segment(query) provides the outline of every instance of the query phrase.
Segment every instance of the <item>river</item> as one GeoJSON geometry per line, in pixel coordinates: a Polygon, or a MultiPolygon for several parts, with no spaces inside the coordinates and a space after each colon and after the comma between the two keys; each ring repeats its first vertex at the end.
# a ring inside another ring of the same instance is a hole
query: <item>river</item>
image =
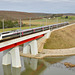
{"type": "Polygon", "coordinates": [[[12,66],[11,65],[5,66],[2,65],[2,58],[3,54],[1,51],[0,56],[0,75],[75,75],[75,67],[73,68],[65,68],[67,67],[63,65],[65,64],[61,64],[65,62],[71,62],[69,63],[75,64],[75,56],[71,56],[67,57],[68,56],[64,57],[47,57],[43,59],[35,59],[23,57],[21,57],[21,61],[22,67],[17,69],[18,68],[12,68],[12,66]]]}

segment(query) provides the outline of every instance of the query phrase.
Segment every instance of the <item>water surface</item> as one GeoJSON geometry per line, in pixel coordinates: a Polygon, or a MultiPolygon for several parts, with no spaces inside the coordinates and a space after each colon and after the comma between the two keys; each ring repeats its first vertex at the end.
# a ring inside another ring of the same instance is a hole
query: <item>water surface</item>
{"type": "Polygon", "coordinates": [[[5,66],[2,65],[2,57],[3,53],[1,51],[0,56],[0,75],[75,75],[75,68],[65,68],[67,67],[60,63],[69,62],[73,64],[75,64],[75,56],[63,57],[49,57],[42,59],[34,59],[23,57],[21,57],[21,61],[22,67],[17,69],[18,68],[12,68],[12,66],[11,65],[5,66]]]}

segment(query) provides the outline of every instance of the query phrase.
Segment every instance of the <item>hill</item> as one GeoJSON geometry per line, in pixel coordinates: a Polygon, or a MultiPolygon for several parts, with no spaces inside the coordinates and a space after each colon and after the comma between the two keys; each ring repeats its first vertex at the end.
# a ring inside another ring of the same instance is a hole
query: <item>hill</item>
{"type": "Polygon", "coordinates": [[[65,16],[75,16],[75,13],[64,13],[65,16]]]}
{"type": "Polygon", "coordinates": [[[40,18],[46,16],[50,16],[52,14],[39,13],[31,13],[23,12],[11,11],[0,11],[0,19],[12,20],[17,19],[27,19],[31,17],[33,18],[37,18],[35,17],[40,18]]]}
{"type": "Polygon", "coordinates": [[[63,13],[59,14],[52,14],[48,13],[50,14],[46,13],[32,13],[24,12],[12,11],[0,11],[0,20],[5,19],[5,20],[9,20],[22,19],[29,19],[31,17],[33,19],[37,18],[37,19],[45,17],[45,18],[48,17],[52,17],[57,16],[55,17],[66,15],[64,16],[68,15],[67,16],[73,15],[71,16],[75,16],[75,14],[73,13],[68,13],[64,14],[66,13],[62,14],[63,13]]]}

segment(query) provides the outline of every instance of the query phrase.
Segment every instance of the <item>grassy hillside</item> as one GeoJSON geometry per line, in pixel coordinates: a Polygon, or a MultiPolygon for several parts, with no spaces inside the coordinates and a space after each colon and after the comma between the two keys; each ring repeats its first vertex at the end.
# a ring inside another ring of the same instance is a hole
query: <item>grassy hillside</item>
{"type": "Polygon", "coordinates": [[[75,47],[75,24],[73,25],[59,30],[53,31],[50,37],[46,42],[44,46],[45,49],[62,49],[75,47]]]}
{"type": "Polygon", "coordinates": [[[32,13],[22,12],[10,11],[0,11],[0,21],[2,19],[11,20],[22,19],[26,19],[31,17],[34,18],[39,17],[37,18],[41,17],[48,16],[51,14],[39,13],[32,13]]]}

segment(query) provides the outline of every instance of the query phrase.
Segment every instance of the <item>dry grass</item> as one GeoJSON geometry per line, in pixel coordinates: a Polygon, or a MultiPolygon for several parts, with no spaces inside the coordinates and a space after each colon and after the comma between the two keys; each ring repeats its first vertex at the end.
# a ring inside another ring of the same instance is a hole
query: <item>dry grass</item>
{"type": "Polygon", "coordinates": [[[57,19],[58,18],[48,19],[42,18],[44,19],[33,20],[32,19],[30,23],[30,20],[22,20],[23,23],[27,25],[31,24],[34,25],[39,25],[43,26],[48,25],[60,23],[65,21],[62,20],[62,22],[60,18],[58,22],[57,19]],[[47,20],[47,21],[46,22],[46,20],[47,20]]]}
{"type": "Polygon", "coordinates": [[[23,12],[11,11],[0,11],[0,19],[3,20],[1,19],[10,20],[14,20],[23,19],[27,19],[31,17],[32,18],[39,18],[45,16],[50,16],[52,14],[39,13],[31,13],[23,12]]]}
{"type": "Polygon", "coordinates": [[[44,46],[45,49],[62,49],[75,47],[75,25],[73,25],[68,27],[55,31],[53,31],[50,37],[46,42],[44,46]]]}

